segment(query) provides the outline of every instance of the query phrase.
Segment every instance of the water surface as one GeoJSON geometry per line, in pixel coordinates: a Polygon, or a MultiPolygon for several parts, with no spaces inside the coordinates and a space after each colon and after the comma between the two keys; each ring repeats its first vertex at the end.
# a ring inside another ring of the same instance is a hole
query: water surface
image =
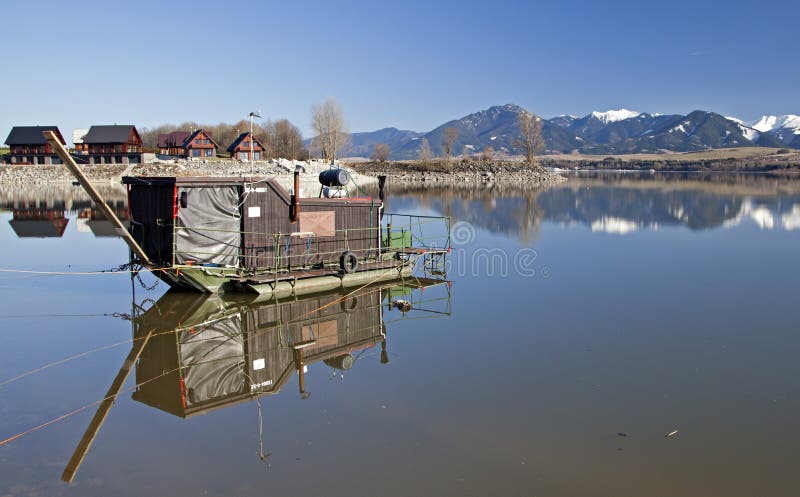
{"type": "MultiPolygon", "coordinates": [[[[381,289],[330,313],[303,314],[323,302],[294,302],[285,307],[172,298],[162,284],[149,291],[125,274],[54,276],[0,273],[0,383],[43,365],[99,348],[104,348],[0,386],[0,438],[5,438],[102,399],[148,321],[163,334],[148,344],[70,486],[59,478],[94,413],[95,406],[0,447],[0,495],[259,495],[283,492],[334,495],[581,495],[794,496],[800,483],[793,457],[800,438],[795,426],[800,412],[800,338],[797,333],[797,249],[800,235],[800,187],[786,179],[758,176],[602,174],[573,176],[566,184],[541,192],[492,187],[437,190],[393,187],[389,210],[453,216],[456,247],[448,261],[451,286],[381,289]],[[318,354],[299,370],[290,345],[302,342],[314,328],[318,354]],[[183,391],[173,369],[199,364],[189,386],[183,391]],[[419,306],[405,316],[389,303],[403,296],[419,306]],[[270,351],[275,370],[254,369],[253,360],[270,351]],[[241,387],[261,383],[260,405],[241,387]],[[295,322],[280,336],[281,322],[295,322]],[[131,324],[131,313],[148,316],[131,324]]],[[[1,267],[49,271],[92,271],[111,268],[128,261],[123,242],[106,234],[78,192],[22,192],[0,198],[1,267]]]]}

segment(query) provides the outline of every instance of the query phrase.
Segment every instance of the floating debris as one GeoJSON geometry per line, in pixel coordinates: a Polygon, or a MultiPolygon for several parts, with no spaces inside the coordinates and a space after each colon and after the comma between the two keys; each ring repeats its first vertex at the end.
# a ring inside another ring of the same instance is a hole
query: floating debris
{"type": "Polygon", "coordinates": [[[679,431],[680,430],[676,429],[666,434],[665,435],[666,438],[671,438],[678,435],[679,431]]]}
{"type": "Polygon", "coordinates": [[[616,434],[620,437],[628,437],[628,434],[623,432],[619,432],[616,434]]]}

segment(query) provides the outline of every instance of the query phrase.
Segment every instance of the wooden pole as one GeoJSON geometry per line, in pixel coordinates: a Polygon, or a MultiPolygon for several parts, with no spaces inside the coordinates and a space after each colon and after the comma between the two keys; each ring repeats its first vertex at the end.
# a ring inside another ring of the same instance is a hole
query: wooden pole
{"type": "Polygon", "coordinates": [[[56,153],[103,213],[108,220],[115,228],[117,232],[131,249],[145,265],[151,265],[151,261],[127,229],[111,209],[106,203],[101,195],[91,184],[88,179],[69,153],[64,147],[54,132],[49,130],[43,132],[44,137],[56,153]]]}
{"type": "Polygon", "coordinates": [[[120,393],[125,382],[152,335],[152,330],[148,334],[138,341],[131,350],[113,381],[107,393],[91,421],[62,474],[62,480],[68,483],[72,482],[116,399],[120,393]]]}

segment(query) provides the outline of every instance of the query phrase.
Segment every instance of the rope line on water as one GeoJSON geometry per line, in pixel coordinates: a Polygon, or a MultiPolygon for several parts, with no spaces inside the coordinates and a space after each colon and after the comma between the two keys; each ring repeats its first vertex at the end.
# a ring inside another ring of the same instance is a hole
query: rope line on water
{"type": "MultiPolygon", "coordinates": [[[[0,441],[0,447],[4,446],[13,441],[40,430],[107,401],[116,399],[122,392],[120,392],[82,406],[51,419],[0,441]]],[[[128,343],[133,343],[146,337],[139,337],[94,349],[40,367],[0,383],[1,386],[43,370],[101,350],[108,349],[128,343]]],[[[399,267],[391,267],[360,287],[326,304],[305,313],[296,319],[302,318],[344,301],[365,288],[373,284],[392,271],[396,271],[399,267]]],[[[174,373],[193,364],[184,364],[123,390],[126,392],[131,391],[158,379],[174,373]]],[[[149,339],[154,336],[175,333],[178,328],[149,335],[149,339]]],[[[380,289],[372,289],[362,295],[375,292],[380,289]]]]}

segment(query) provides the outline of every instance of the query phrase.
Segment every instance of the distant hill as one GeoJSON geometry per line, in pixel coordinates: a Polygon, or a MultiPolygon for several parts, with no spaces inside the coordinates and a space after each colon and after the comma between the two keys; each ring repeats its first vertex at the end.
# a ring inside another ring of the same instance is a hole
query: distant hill
{"type": "Polygon", "coordinates": [[[369,157],[373,152],[375,145],[379,143],[386,143],[392,151],[399,149],[423,134],[418,132],[396,129],[398,128],[389,127],[370,132],[352,133],[349,144],[342,151],[342,156],[349,157],[369,157]]]}
{"type": "MultiPolygon", "coordinates": [[[[717,148],[757,146],[800,148],[800,115],[765,116],[755,122],[749,123],[709,111],[697,110],[685,115],[661,115],[621,109],[601,112],[594,112],[582,117],[564,115],[541,121],[546,153],[568,153],[574,151],[590,154],[657,153],[663,151],[685,152],[717,148]]],[[[417,158],[422,137],[427,139],[434,154],[441,155],[445,130],[452,127],[459,131],[452,149],[453,155],[460,155],[465,150],[471,153],[478,153],[490,146],[499,154],[516,155],[523,153],[517,142],[519,135],[517,117],[524,109],[512,103],[488,108],[445,123],[428,132],[417,132],[386,128],[377,131],[353,134],[350,143],[343,151],[343,156],[369,157],[377,143],[389,144],[392,159],[399,160],[417,158]]]]}

